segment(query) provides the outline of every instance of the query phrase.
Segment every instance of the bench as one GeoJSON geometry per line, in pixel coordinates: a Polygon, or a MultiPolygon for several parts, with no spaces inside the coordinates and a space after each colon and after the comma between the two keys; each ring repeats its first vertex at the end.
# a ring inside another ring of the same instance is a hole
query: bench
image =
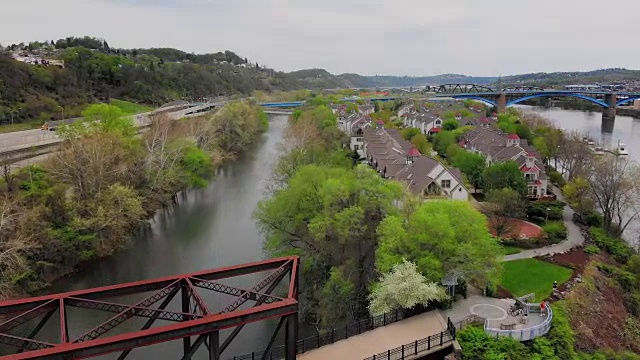
{"type": "Polygon", "coordinates": [[[515,323],[507,324],[505,324],[501,323],[500,328],[502,330],[511,330],[515,329],[516,325],[515,323]]]}

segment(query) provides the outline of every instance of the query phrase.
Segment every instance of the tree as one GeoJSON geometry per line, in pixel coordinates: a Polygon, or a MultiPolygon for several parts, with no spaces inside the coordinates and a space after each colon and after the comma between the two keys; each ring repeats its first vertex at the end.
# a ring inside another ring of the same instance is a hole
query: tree
{"type": "Polygon", "coordinates": [[[456,167],[465,175],[475,190],[483,186],[483,173],[486,167],[486,161],[483,155],[479,153],[474,153],[463,150],[457,153],[453,165],[456,167]]]}
{"type": "Polygon", "coordinates": [[[583,142],[581,137],[576,133],[558,144],[557,157],[561,164],[562,174],[566,174],[568,182],[579,176],[587,176],[591,171],[591,164],[593,160],[593,154],[587,145],[583,142]]]}
{"type": "Polygon", "coordinates": [[[89,229],[92,233],[96,233],[101,241],[103,251],[110,251],[123,248],[126,243],[127,236],[139,227],[144,220],[145,212],[142,206],[142,200],[135,190],[129,187],[116,184],[109,186],[102,191],[94,198],[85,203],[82,210],[82,216],[75,220],[76,222],[75,226],[82,229],[89,229]]]}
{"type": "Polygon", "coordinates": [[[483,173],[485,190],[509,188],[514,190],[523,197],[527,192],[527,184],[525,179],[517,164],[513,161],[507,161],[492,165],[486,168],[483,173]]]}
{"type": "Polygon", "coordinates": [[[569,182],[561,190],[572,208],[579,214],[584,214],[594,210],[595,205],[592,196],[589,182],[583,177],[580,176],[569,182]]]}
{"type": "Polygon", "coordinates": [[[501,236],[510,232],[510,227],[511,219],[516,218],[523,218],[526,214],[526,205],[519,193],[512,189],[508,188],[490,190],[486,195],[485,201],[482,205],[483,211],[489,218],[491,225],[497,236],[501,236]]]}
{"type": "Polygon", "coordinates": [[[377,100],[375,103],[374,101],[374,112],[379,112],[380,110],[380,104],[377,100]]]}
{"type": "Polygon", "coordinates": [[[459,124],[457,120],[453,119],[450,119],[443,122],[442,128],[447,131],[452,131],[458,128],[459,126],[459,124]]]}
{"type": "Polygon", "coordinates": [[[319,307],[322,295],[319,291],[327,286],[331,273],[336,271],[354,286],[354,295],[347,308],[340,311],[332,321],[355,319],[366,312],[368,287],[377,278],[374,265],[377,242],[376,228],[385,216],[398,212],[393,202],[401,198],[402,190],[398,183],[381,180],[376,172],[363,165],[354,168],[336,168],[310,165],[300,168],[290,180],[287,187],[276,192],[273,197],[260,202],[254,215],[261,230],[265,236],[265,249],[271,255],[297,254],[302,256],[307,265],[300,270],[305,286],[301,290],[301,297],[305,303],[302,316],[311,320],[328,318],[319,307]]]}
{"type": "Polygon", "coordinates": [[[419,205],[405,217],[400,215],[388,215],[377,228],[381,243],[376,251],[376,266],[381,273],[387,272],[405,259],[416,263],[421,274],[427,277],[428,281],[439,282],[451,270],[461,271],[469,281],[483,288],[491,281],[499,278],[501,269],[499,256],[500,252],[498,243],[487,230],[487,218],[477,211],[468,202],[446,201],[430,201],[419,205]]]}
{"type": "Polygon", "coordinates": [[[410,141],[417,135],[421,133],[420,130],[421,129],[410,127],[406,128],[405,128],[400,131],[401,135],[405,140],[410,141]]]}
{"type": "Polygon", "coordinates": [[[632,161],[622,158],[615,159],[607,158],[602,158],[593,162],[592,169],[586,179],[589,184],[596,207],[603,214],[603,226],[608,233],[615,236],[620,236],[631,222],[640,214],[640,184],[637,180],[640,176],[640,168],[632,161]]]}
{"type": "Polygon", "coordinates": [[[409,309],[420,304],[425,306],[434,301],[441,301],[447,298],[446,294],[443,287],[436,283],[427,281],[426,277],[419,273],[416,264],[403,260],[401,264],[396,264],[390,272],[382,275],[380,281],[369,296],[369,310],[372,316],[381,315],[388,312],[399,309],[409,309]]]}
{"type": "Polygon", "coordinates": [[[81,200],[92,199],[97,193],[114,183],[129,184],[136,176],[133,164],[137,160],[138,152],[134,149],[125,145],[125,141],[119,134],[99,132],[71,140],[67,140],[59,151],[54,153],[48,167],[53,178],[72,187],[81,200]]]}
{"type": "Polygon", "coordinates": [[[455,145],[456,141],[455,133],[448,131],[442,131],[433,136],[434,149],[440,156],[445,157],[447,156],[447,150],[451,145],[455,145]]]}

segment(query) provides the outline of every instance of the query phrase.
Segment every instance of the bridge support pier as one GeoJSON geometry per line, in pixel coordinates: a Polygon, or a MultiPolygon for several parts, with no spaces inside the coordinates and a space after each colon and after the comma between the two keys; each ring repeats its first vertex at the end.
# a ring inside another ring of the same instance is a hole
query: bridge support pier
{"type": "Polygon", "coordinates": [[[610,106],[607,108],[603,108],[602,117],[602,122],[601,131],[604,133],[612,133],[614,127],[616,112],[616,104],[617,96],[616,92],[611,94],[605,94],[605,102],[610,106]]]}
{"type": "Polygon", "coordinates": [[[298,317],[297,312],[287,318],[287,322],[285,330],[285,360],[296,360],[297,348],[298,326],[298,317]]]}
{"type": "Polygon", "coordinates": [[[506,93],[502,92],[501,92],[498,97],[497,102],[498,112],[501,112],[499,113],[506,111],[506,93]]]}

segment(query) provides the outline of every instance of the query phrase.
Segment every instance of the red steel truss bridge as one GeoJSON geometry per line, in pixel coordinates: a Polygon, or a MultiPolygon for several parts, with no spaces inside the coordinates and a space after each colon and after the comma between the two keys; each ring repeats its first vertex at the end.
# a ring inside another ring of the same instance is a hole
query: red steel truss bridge
{"type": "Polygon", "coordinates": [[[0,345],[13,349],[13,353],[1,359],[79,359],[110,353],[119,353],[117,360],[125,359],[133,349],[158,343],[182,339],[181,359],[190,359],[200,347],[205,347],[209,358],[217,360],[246,324],[272,319],[280,319],[264,351],[268,354],[280,333],[284,332],[285,360],[294,360],[296,355],[299,257],[291,256],[168,277],[4,302],[0,303],[0,345]],[[94,326],[75,329],[68,320],[70,312],[77,311],[82,308],[84,322],[96,319],[94,326]],[[53,323],[59,330],[57,341],[45,341],[38,335],[47,323],[53,323]],[[257,280],[254,287],[248,289],[227,285],[243,275],[257,280]],[[204,300],[212,297],[221,298],[229,297],[225,302],[204,300]],[[131,321],[145,325],[133,329],[131,321]],[[134,299],[124,304],[122,298],[134,299]]]}

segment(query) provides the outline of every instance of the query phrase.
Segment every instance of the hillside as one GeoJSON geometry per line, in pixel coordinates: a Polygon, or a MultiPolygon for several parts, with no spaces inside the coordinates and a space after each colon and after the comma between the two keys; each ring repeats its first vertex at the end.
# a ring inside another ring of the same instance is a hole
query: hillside
{"type": "Polygon", "coordinates": [[[589,84],[598,83],[605,84],[620,83],[632,81],[640,81],[640,70],[633,70],[618,68],[610,68],[584,72],[564,72],[542,73],[534,73],[511,76],[503,77],[501,80],[504,85],[517,84],[523,84],[541,86],[570,85],[571,84],[589,84]]]}
{"type": "Polygon", "coordinates": [[[303,86],[284,73],[261,67],[257,64],[250,64],[233,52],[198,55],[189,54],[173,49],[111,49],[105,41],[91,38],[70,38],[48,43],[32,43],[28,45],[13,45],[0,52],[0,124],[9,122],[13,114],[14,122],[34,121],[39,122],[60,118],[63,109],[66,118],[78,115],[87,104],[116,98],[155,106],[185,97],[194,99],[222,95],[249,95],[256,90],[268,91],[297,89],[303,86]],[[32,58],[64,61],[64,69],[53,66],[35,65],[15,60],[14,57],[26,58],[25,54],[32,58]]]}
{"type": "Polygon", "coordinates": [[[320,88],[324,89],[348,87],[357,88],[384,87],[400,86],[404,87],[411,86],[415,86],[436,85],[446,83],[466,83],[487,84],[495,81],[498,78],[492,77],[473,77],[457,74],[447,74],[432,76],[425,76],[419,77],[411,76],[367,76],[350,73],[346,73],[338,75],[334,75],[323,69],[306,69],[289,73],[294,79],[301,82],[308,88],[320,88]]]}

